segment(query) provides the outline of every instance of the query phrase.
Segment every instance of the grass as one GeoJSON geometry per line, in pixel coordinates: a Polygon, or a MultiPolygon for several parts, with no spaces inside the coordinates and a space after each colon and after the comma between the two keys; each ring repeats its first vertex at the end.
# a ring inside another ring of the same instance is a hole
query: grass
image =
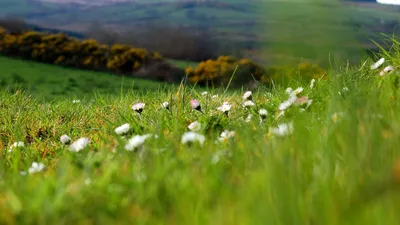
{"type": "MultiPolygon", "coordinates": [[[[212,90],[206,95],[184,86],[144,93],[135,90],[123,95],[92,95],[75,104],[70,97],[48,103],[19,91],[14,93],[0,92],[0,146],[5,146],[0,151],[0,221],[6,224],[235,224],[323,224],[331,225],[360,224],[375,224],[396,225],[400,223],[400,160],[400,110],[398,82],[399,69],[384,77],[379,76],[379,71],[370,71],[371,59],[356,66],[342,66],[330,71],[327,80],[317,80],[311,89],[308,81],[294,80],[289,85],[294,88],[302,86],[304,90],[298,96],[307,96],[314,101],[303,113],[300,106],[293,105],[279,118],[278,106],[288,98],[286,87],[277,85],[270,89],[260,88],[253,92],[254,108],[243,109],[242,91],[226,94],[221,90],[212,90]],[[206,137],[204,143],[181,144],[181,139],[189,124],[196,121],[202,124],[198,132],[206,137]],[[73,141],[86,136],[92,142],[79,152],[71,151],[59,141],[62,134],[67,134],[73,141]],[[124,147],[129,137],[144,134],[152,134],[136,151],[127,151],[124,147]],[[282,123],[293,123],[293,130],[288,135],[280,137],[270,130],[282,123]],[[114,129],[125,123],[131,124],[130,132],[125,139],[114,133],[114,129]],[[215,108],[227,100],[233,107],[227,116],[215,108]],[[235,131],[235,136],[222,142],[217,139],[223,130],[235,131]],[[188,102],[195,98],[201,102],[203,113],[192,110],[188,102]],[[43,163],[44,169],[35,173],[26,173],[33,162],[43,163]],[[141,115],[132,110],[131,105],[143,101],[146,105],[141,115]],[[257,111],[264,107],[269,113],[262,123],[257,111]],[[11,144],[23,141],[25,147],[16,147],[9,151],[11,144]],[[170,102],[170,111],[161,107],[163,101],[170,102]],[[249,122],[243,121],[250,113],[254,118],[249,122]]],[[[400,66],[399,44],[386,57],[385,65],[400,66]]]]}
{"type": "Polygon", "coordinates": [[[1,70],[0,77],[0,85],[1,89],[8,88],[9,92],[13,92],[17,89],[27,90],[27,94],[34,94],[35,96],[47,99],[62,98],[66,96],[81,98],[89,94],[120,94],[128,92],[130,90],[135,90],[144,92],[157,90],[161,88],[171,86],[163,83],[147,80],[127,77],[123,77],[105,73],[79,70],[66,68],[62,68],[57,66],[25,61],[3,57],[0,57],[0,66],[1,70]]]}

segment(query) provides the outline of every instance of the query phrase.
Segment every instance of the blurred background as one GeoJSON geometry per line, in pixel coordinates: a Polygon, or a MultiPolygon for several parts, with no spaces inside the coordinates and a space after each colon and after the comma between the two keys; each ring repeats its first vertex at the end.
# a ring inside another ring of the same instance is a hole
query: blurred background
{"type": "MultiPolygon", "coordinates": [[[[78,38],[94,38],[104,44],[124,43],[160,52],[163,55],[172,59],[199,61],[227,54],[252,58],[267,64],[298,62],[299,59],[312,60],[326,64],[329,54],[358,63],[361,54],[376,47],[369,39],[376,39],[380,32],[390,34],[399,32],[395,28],[399,23],[400,6],[380,4],[375,0],[96,0],[1,0],[0,5],[0,14],[3,26],[7,22],[16,29],[21,29],[22,23],[35,27],[36,30],[61,31],[78,38]]],[[[381,2],[400,2],[395,0],[381,0],[381,2]]]]}
{"type": "MultiPolygon", "coordinates": [[[[200,62],[224,56],[249,59],[267,68],[273,68],[277,66],[290,66],[308,63],[323,68],[329,68],[332,64],[349,63],[359,64],[361,59],[376,52],[378,48],[373,41],[382,44],[382,34],[393,35],[400,34],[398,27],[400,20],[400,2],[396,0],[381,0],[379,4],[376,0],[96,0],[0,0],[0,25],[12,33],[22,33],[27,30],[56,34],[61,32],[79,40],[94,39],[101,45],[110,46],[117,44],[125,44],[160,53],[169,63],[178,68],[176,71],[165,65],[157,67],[152,73],[161,73],[167,70],[174,74],[178,73],[177,78],[145,74],[140,76],[163,81],[180,81],[184,70],[191,72],[200,62]]],[[[197,82],[202,75],[193,75],[193,80],[197,82]]],[[[45,62],[60,62],[60,57],[45,62]]],[[[267,82],[270,78],[260,77],[258,79],[267,82]]],[[[133,63],[137,68],[141,67],[133,63]]]]}

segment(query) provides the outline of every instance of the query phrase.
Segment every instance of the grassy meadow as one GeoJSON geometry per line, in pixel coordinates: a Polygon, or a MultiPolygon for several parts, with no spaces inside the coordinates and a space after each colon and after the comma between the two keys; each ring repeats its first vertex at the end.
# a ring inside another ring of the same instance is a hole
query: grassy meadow
{"type": "MultiPolygon", "coordinates": [[[[21,91],[9,92],[2,90],[0,96],[0,224],[250,224],[324,224],[328,225],[375,224],[396,225],[400,223],[400,149],[400,128],[399,79],[400,53],[398,44],[392,52],[385,55],[386,61],[379,69],[371,70],[372,60],[368,59],[355,66],[344,65],[331,70],[325,79],[310,81],[293,80],[288,87],[277,84],[270,89],[261,86],[250,95],[243,90],[226,92],[223,88],[203,92],[185,85],[145,92],[133,89],[124,94],[108,95],[89,95],[76,103],[71,95],[50,103],[21,91]],[[392,64],[395,70],[380,77],[380,69],[392,64]]],[[[16,61],[9,61],[0,67],[9,74],[23,63],[16,61]]],[[[31,67],[26,63],[27,71],[45,72],[49,70],[56,71],[53,67],[31,67]]],[[[56,74],[72,76],[73,70],[59,70],[56,74]]]]}
{"type": "MultiPolygon", "coordinates": [[[[96,72],[58,67],[58,66],[7,58],[0,56],[0,66],[1,70],[0,79],[0,86],[2,90],[7,89],[7,92],[12,93],[16,90],[25,90],[27,94],[32,94],[36,97],[48,100],[63,98],[66,96],[77,98],[82,98],[91,94],[98,94],[109,95],[122,94],[132,90],[140,92],[152,91],[173,86],[170,84],[166,84],[149,80],[127,77],[118,76],[114,74],[96,72]]],[[[181,64],[185,64],[185,62],[174,61],[173,63],[181,64]]]]}

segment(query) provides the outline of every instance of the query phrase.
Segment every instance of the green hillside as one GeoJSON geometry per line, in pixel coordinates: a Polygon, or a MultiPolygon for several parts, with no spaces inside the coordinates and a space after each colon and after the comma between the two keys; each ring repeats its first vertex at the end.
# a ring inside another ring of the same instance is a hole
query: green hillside
{"type": "Polygon", "coordinates": [[[133,3],[122,3],[101,7],[80,7],[62,6],[53,4],[6,0],[1,3],[0,15],[11,14],[24,16],[28,21],[47,26],[79,31],[85,31],[92,22],[97,22],[110,25],[115,29],[123,31],[129,29],[135,30],[141,29],[149,22],[156,23],[165,22],[174,25],[184,25],[192,27],[207,27],[216,32],[219,40],[223,42],[233,41],[238,48],[253,47],[252,51],[248,55],[268,63],[286,63],[297,62],[304,58],[327,64],[329,55],[349,59],[353,62],[357,62],[365,49],[374,47],[368,39],[381,32],[392,33],[394,25],[399,22],[398,8],[385,6],[377,4],[352,3],[348,1],[331,0],[288,0],[284,1],[268,0],[257,0],[251,1],[245,0],[214,1],[199,3],[183,3],[179,1],[137,1],[133,3]]]}
{"type": "Polygon", "coordinates": [[[29,94],[46,99],[54,99],[67,96],[81,98],[88,94],[123,94],[131,90],[142,92],[150,92],[165,87],[166,84],[152,81],[134,78],[116,76],[116,75],[98,72],[78,70],[39,63],[6,58],[7,57],[0,57],[0,88],[9,90],[9,92],[14,93],[16,89],[20,89],[25,90],[29,94]]]}

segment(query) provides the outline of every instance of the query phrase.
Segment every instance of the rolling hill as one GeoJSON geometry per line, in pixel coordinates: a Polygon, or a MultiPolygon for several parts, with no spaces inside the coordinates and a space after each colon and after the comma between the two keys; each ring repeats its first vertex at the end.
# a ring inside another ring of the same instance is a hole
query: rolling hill
{"type": "Polygon", "coordinates": [[[357,62],[365,50],[374,46],[368,39],[381,32],[392,33],[395,25],[399,24],[398,7],[392,7],[376,4],[351,1],[323,1],[307,0],[303,1],[293,0],[280,1],[272,0],[187,1],[169,0],[141,1],[137,0],[100,1],[96,7],[90,1],[82,0],[66,0],[62,1],[52,0],[29,1],[15,0],[3,0],[0,4],[0,15],[12,15],[24,17],[28,22],[48,28],[54,28],[83,33],[92,26],[94,22],[103,24],[108,29],[117,31],[134,30],[140,35],[140,30],[146,28],[149,23],[164,23],[180,26],[199,28],[207,28],[213,31],[213,38],[222,42],[230,41],[237,47],[245,50],[245,56],[258,59],[266,64],[273,63],[284,63],[297,62],[301,60],[309,60],[327,64],[328,57],[344,58],[357,62]]]}

